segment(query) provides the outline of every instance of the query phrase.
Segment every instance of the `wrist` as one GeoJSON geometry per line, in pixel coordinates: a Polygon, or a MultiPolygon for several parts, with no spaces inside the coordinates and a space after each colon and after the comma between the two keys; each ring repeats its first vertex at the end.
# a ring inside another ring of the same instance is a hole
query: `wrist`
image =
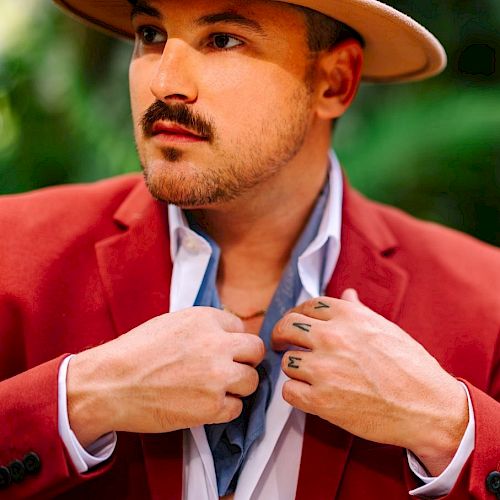
{"type": "Polygon", "coordinates": [[[103,371],[100,367],[99,357],[96,352],[97,347],[80,353],[72,358],[69,363],[66,381],[67,395],[67,408],[70,427],[81,445],[86,448],[100,437],[114,429],[111,417],[113,413],[109,407],[110,399],[105,397],[105,385],[102,379],[103,371]]]}
{"type": "Polygon", "coordinates": [[[442,411],[436,414],[434,420],[421,428],[424,434],[418,444],[409,448],[418,458],[432,476],[436,477],[440,475],[451,462],[457,451],[467,427],[469,416],[467,395],[459,382],[453,379],[453,388],[446,391],[447,398],[439,407],[442,411]]]}

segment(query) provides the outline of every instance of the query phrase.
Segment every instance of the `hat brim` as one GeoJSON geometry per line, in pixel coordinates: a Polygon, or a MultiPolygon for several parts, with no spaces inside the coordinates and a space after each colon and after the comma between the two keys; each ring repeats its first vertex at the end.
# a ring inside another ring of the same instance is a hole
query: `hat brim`
{"type": "MultiPolygon", "coordinates": [[[[277,0],[304,6],[323,13],[346,24],[358,32],[365,40],[363,80],[375,82],[403,82],[421,80],[439,74],[446,66],[446,53],[439,41],[426,29],[410,17],[383,3],[375,0],[277,0]]],[[[95,28],[120,38],[132,40],[134,35],[130,19],[131,6],[127,0],[52,0],[66,12],[95,28]]]]}

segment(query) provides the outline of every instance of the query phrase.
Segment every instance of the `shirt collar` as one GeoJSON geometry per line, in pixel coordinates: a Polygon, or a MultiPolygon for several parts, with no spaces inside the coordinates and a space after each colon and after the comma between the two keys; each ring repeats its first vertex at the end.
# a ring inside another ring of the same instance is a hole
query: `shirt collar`
{"type": "Polygon", "coordinates": [[[340,251],[342,212],[343,184],[342,173],[339,161],[334,151],[330,149],[329,156],[330,165],[329,180],[330,186],[328,198],[318,232],[317,236],[299,258],[298,263],[298,271],[304,288],[310,297],[316,297],[322,295],[336,265],[340,251]]]}
{"type": "MultiPolygon", "coordinates": [[[[309,295],[313,297],[321,295],[334,270],[340,251],[340,242],[342,215],[342,202],[343,192],[342,171],[337,157],[334,151],[330,150],[329,154],[330,170],[329,180],[330,186],[328,198],[317,235],[311,243],[299,258],[298,265],[299,274],[304,288],[309,295]],[[318,274],[323,267],[322,275],[318,280],[318,274]],[[326,258],[323,260],[323,252],[326,252],[326,258]],[[324,261],[324,267],[320,264],[324,261]]],[[[185,215],[179,207],[169,204],[168,211],[171,259],[174,263],[181,244],[196,245],[207,250],[208,243],[198,234],[190,228],[185,215]]]]}

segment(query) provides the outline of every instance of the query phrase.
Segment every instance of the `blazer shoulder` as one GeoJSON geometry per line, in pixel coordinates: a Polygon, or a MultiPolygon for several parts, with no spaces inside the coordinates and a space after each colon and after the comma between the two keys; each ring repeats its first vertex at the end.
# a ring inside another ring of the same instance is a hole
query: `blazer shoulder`
{"type": "Polygon", "coordinates": [[[62,185],[45,188],[25,193],[0,196],[0,228],[3,234],[15,233],[19,236],[52,228],[54,231],[61,226],[74,228],[88,224],[94,224],[101,219],[111,216],[130,192],[141,180],[141,176],[137,174],[129,174],[89,183],[62,185]]]}
{"type": "Polygon", "coordinates": [[[447,287],[452,286],[462,286],[464,290],[475,291],[484,296],[490,296],[500,307],[500,299],[497,292],[500,287],[500,249],[466,234],[433,222],[425,221],[416,218],[399,209],[377,203],[371,202],[373,207],[381,216],[399,243],[396,254],[399,262],[414,275],[420,273],[428,277],[430,285],[433,281],[436,287],[440,284],[447,287]]]}
{"type": "Polygon", "coordinates": [[[93,255],[94,244],[98,241],[114,234],[118,231],[113,215],[131,192],[142,180],[139,175],[127,175],[93,183],[68,185],[46,188],[27,193],[0,196],[0,256],[0,292],[19,282],[19,273],[42,276],[40,269],[46,269],[70,254],[75,262],[83,255],[93,255]]]}

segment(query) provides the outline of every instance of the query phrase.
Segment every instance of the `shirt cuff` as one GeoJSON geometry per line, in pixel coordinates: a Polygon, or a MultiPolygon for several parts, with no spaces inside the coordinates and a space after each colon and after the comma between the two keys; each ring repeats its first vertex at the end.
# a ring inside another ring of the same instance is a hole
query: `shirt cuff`
{"type": "Polygon", "coordinates": [[[460,382],[466,393],[468,402],[469,420],[467,427],[458,449],[452,460],[443,472],[438,477],[430,477],[417,458],[411,451],[407,450],[407,456],[409,465],[412,472],[425,484],[410,491],[410,495],[424,495],[428,497],[437,497],[449,494],[456,482],[460,473],[472,452],[474,448],[475,438],[475,419],[470,395],[466,385],[460,382]]]}
{"type": "Polygon", "coordinates": [[[69,363],[73,355],[65,358],[61,364],[58,376],[58,428],[59,434],[77,471],[83,473],[106,460],[111,456],[116,446],[117,440],[116,432],[109,433],[101,437],[85,449],[81,445],[70,427],[69,419],[67,409],[67,399],[66,378],[69,363]]]}

